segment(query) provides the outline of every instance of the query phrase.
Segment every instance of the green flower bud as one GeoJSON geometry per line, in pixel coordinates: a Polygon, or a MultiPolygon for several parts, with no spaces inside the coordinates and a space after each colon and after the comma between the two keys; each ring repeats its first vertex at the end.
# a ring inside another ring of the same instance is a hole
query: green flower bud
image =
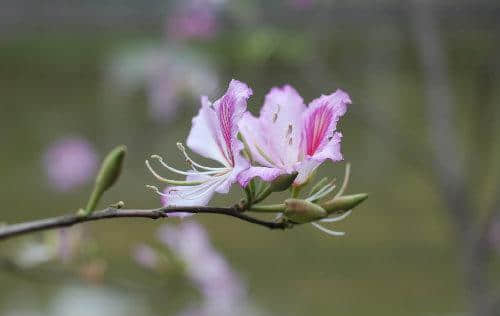
{"type": "Polygon", "coordinates": [[[115,184],[121,172],[127,148],[123,144],[113,149],[105,158],[102,164],[99,172],[96,179],[96,187],[99,187],[102,191],[106,191],[115,184]]]}
{"type": "Polygon", "coordinates": [[[279,192],[287,190],[292,184],[298,175],[298,172],[293,172],[289,174],[283,174],[279,176],[274,180],[271,182],[269,190],[272,192],[279,192]]]}
{"type": "Polygon", "coordinates": [[[113,186],[116,182],[120,174],[122,169],[123,163],[126,153],[126,146],[121,145],[115,148],[106,156],[102,164],[95,181],[94,189],[90,197],[87,205],[84,211],[79,212],[83,215],[88,215],[92,213],[96,208],[97,204],[104,192],[113,186]]]}
{"type": "Polygon", "coordinates": [[[368,194],[364,193],[359,193],[361,194],[347,195],[338,197],[326,202],[321,204],[322,208],[328,213],[328,215],[347,211],[352,209],[361,203],[368,198],[368,194]]]}
{"type": "Polygon", "coordinates": [[[310,202],[305,200],[299,199],[292,198],[285,200],[285,209],[284,214],[286,218],[295,223],[301,224],[311,222],[326,217],[328,214],[321,206],[310,202]]]}

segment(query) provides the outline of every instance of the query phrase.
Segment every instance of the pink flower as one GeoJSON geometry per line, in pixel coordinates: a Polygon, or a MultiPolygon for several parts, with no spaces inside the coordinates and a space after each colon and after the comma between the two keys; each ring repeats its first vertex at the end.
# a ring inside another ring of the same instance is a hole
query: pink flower
{"type": "Polygon", "coordinates": [[[185,264],[186,272],[188,276],[197,287],[201,294],[204,301],[202,309],[205,313],[213,311],[207,315],[233,315],[235,310],[246,298],[246,290],[244,285],[240,279],[222,255],[214,248],[206,231],[201,225],[193,221],[189,221],[177,226],[167,225],[163,225],[158,232],[159,240],[168,246],[185,264]]]}
{"type": "Polygon", "coordinates": [[[157,252],[151,247],[145,244],[138,244],[133,248],[132,252],[132,256],[137,263],[145,268],[151,269],[155,269],[158,265],[159,258],[157,252]]]}
{"type": "Polygon", "coordinates": [[[259,177],[266,181],[272,181],[279,175],[295,171],[299,173],[294,183],[295,186],[305,183],[313,171],[326,160],[339,161],[343,159],[340,150],[341,133],[336,131],[337,121],[346,113],[347,105],[351,103],[350,97],[344,92],[339,90],[329,95],[323,95],[312,101],[307,108],[302,98],[293,87],[287,85],[281,88],[274,87],[267,95],[263,106],[260,112],[261,117],[257,118],[246,112],[239,124],[241,133],[248,145],[253,158],[260,166],[252,167],[239,175],[238,182],[245,187],[252,178],[259,177]]]}
{"type": "Polygon", "coordinates": [[[98,165],[97,155],[92,145],[86,139],[78,137],[68,137],[59,140],[52,144],[47,150],[44,156],[43,161],[50,185],[57,190],[64,192],[69,191],[86,183],[93,177],[98,165]]]}
{"type": "Polygon", "coordinates": [[[198,8],[186,8],[182,10],[178,10],[176,14],[170,17],[167,24],[168,34],[177,39],[187,39],[194,38],[207,39],[211,38],[216,34],[217,28],[217,20],[214,10],[198,8]]]}
{"type": "Polygon", "coordinates": [[[198,114],[193,120],[192,128],[187,140],[187,145],[190,149],[204,157],[218,161],[223,167],[207,167],[193,161],[187,154],[182,144],[178,144],[191,167],[189,171],[182,171],[169,166],[157,154],[151,157],[156,159],[167,169],[178,174],[187,176],[185,181],[170,180],[162,177],[155,172],[146,160],[146,165],[157,179],[174,186],[167,187],[164,192],[160,192],[156,187],[149,186],[162,196],[162,201],[165,206],[175,205],[182,206],[207,205],[214,192],[227,193],[241,172],[249,168],[249,162],[243,158],[240,152],[244,146],[237,138],[238,130],[238,123],[246,110],[247,99],[252,95],[252,90],[245,84],[233,79],[230,83],[226,94],[212,104],[205,95],[201,100],[202,106],[198,114]]]}

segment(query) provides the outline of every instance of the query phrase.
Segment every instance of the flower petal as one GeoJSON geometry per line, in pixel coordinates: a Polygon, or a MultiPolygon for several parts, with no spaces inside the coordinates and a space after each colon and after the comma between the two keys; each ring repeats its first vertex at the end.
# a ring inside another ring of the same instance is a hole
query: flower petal
{"type": "MultiPolygon", "coordinates": [[[[202,175],[191,175],[186,178],[187,181],[196,181],[201,180],[205,181],[201,184],[193,186],[170,186],[165,188],[161,199],[163,206],[202,206],[207,205],[214,193],[218,183],[220,183],[220,179],[215,177],[202,175]]],[[[193,215],[193,213],[177,212],[175,213],[169,213],[169,216],[173,216],[184,217],[193,215]]]]}
{"type": "Polygon", "coordinates": [[[262,127],[261,121],[248,112],[247,111],[239,122],[239,126],[240,132],[248,146],[253,160],[264,166],[273,167],[279,159],[273,155],[273,151],[270,149],[267,134],[262,127]]]}
{"type": "Polygon", "coordinates": [[[235,156],[235,164],[233,168],[227,174],[222,177],[226,178],[216,187],[216,192],[224,194],[228,193],[230,188],[232,184],[236,182],[238,177],[242,172],[250,167],[250,163],[240,154],[241,149],[242,151],[243,146],[240,141],[240,146],[237,147],[237,153],[235,156]]]}
{"type": "Polygon", "coordinates": [[[320,151],[316,153],[311,157],[307,157],[302,161],[296,164],[295,169],[299,174],[298,175],[294,182],[294,185],[299,185],[305,183],[308,179],[313,171],[323,162],[328,159],[332,160],[333,162],[342,161],[343,157],[340,151],[340,146],[342,135],[340,132],[335,132],[331,138],[327,143],[320,151]]]}
{"type": "Polygon", "coordinates": [[[230,83],[227,92],[218,100],[213,105],[209,102],[207,97],[202,97],[202,107],[199,113],[193,120],[193,126],[187,140],[187,145],[194,151],[201,155],[218,161],[227,167],[234,166],[236,154],[241,143],[237,138],[238,128],[238,123],[246,109],[246,101],[252,94],[252,90],[245,84],[233,79],[230,83]]]}
{"type": "Polygon", "coordinates": [[[277,168],[259,167],[251,167],[244,171],[239,174],[237,179],[239,183],[242,187],[246,187],[250,181],[252,179],[256,177],[260,178],[264,181],[269,182],[275,179],[280,175],[285,173],[285,170],[277,168]]]}
{"type": "Polygon", "coordinates": [[[339,118],[344,115],[347,109],[347,105],[351,103],[349,96],[344,92],[338,89],[335,93],[328,95],[324,95],[312,101],[306,112],[304,112],[303,117],[302,145],[305,155],[310,157],[323,150],[326,145],[334,135],[339,118]]]}
{"type": "Polygon", "coordinates": [[[291,165],[298,160],[301,132],[301,117],[306,108],[302,98],[294,88],[289,85],[286,85],[280,88],[276,87],[272,88],[265,98],[264,104],[260,113],[260,120],[264,134],[268,144],[269,152],[268,154],[273,157],[277,157],[276,162],[281,168],[291,165]],[[267,136],[272,134],[272,138],[267,136]]]}
{"type": "Polygon", "coordinates": [[[312,173],[322,162],[322,161],[315,160],[310,158],[306,158],[306,159],[300,162],[295,165],[295,169],[298,173],[298,175],[295,180],[293,184],[295,186],[297,186],[303,184],[308,180],[312,173]]]}
{"type": "Polygon", "coordinates": [[[213,159],[225,165],[227,165],[224,155],[218,143],[216,116],[211,104],[206,96],[201,97],[202,106],[197,116],[192,119],[192,128],[187,139],[187,144],[190,149],[204,157],[213,159]]]}
{"type": "Polygon", "coordinates": [[[316,152],[312,157],[314,160],[322,162],[327,159],[329,159],[335,162],[344,160],[340,149],[342,134],[339,132],[335,132],[331,138],[320,151],[316,152]]]}

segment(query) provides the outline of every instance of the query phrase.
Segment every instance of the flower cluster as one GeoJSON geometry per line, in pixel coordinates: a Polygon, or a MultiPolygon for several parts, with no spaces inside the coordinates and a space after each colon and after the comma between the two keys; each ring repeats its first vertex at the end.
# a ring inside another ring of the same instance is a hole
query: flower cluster
{"type": "MultiPolygon", "coordinates": [[[[202,206],[207,204],[215,192],[226,194],[234,183],[238,183],[247,192],[246,208],[252,212],[250,206],[261,201],[273,192],[292,188],[292,197],[296,198],[301,188],[310,182],[315,170],[325,161],[339,162],[343,159],[340,148],[342,134],[337,131],[337,122],[344,115],[351,100],[348,94],[340,90],[328,95],[322,95],[306,106],[302,98],[294,88],[288,85],[272,88],[265,98],[258,118],[247,111],[247,101],[252,95],[252,90],[247,84],[233,79],[224,95],[213,103],[204,95],[201,99],[201,108],[192,123],[192,128],[187,139],[187,147],[201,156],[219,162],[219,167],[207,166],[194,161],[181,143],[177,143],[189,166],[188,170],[181,170],[174,168],[157,155],[150,156],[168,170],[181,176],[185,176],[185,180],[176,180],[163,177],[154,170],[150,162],[146,160],[146,166],[156,178],[169,185],[162,191],[153,186],[148,186],[161,195],[164,206],[202,206]]],[[[334,183],[323,183],[304,202],[314,204],[334,190],[334,183]]],[[[323,218],[338,212],[325,211],[323,218]]],[[[297,203],[289,203],[284,205],[294,205],[296,212],[303,211],[296,208],[297,203]]],[[[288,208],[288,219],[294,216],[288,208]]],[[[289,221],[296,225],[298,221],[289,221]]],[[[299,204],[306,208],[310,206],[299,204]]]]}

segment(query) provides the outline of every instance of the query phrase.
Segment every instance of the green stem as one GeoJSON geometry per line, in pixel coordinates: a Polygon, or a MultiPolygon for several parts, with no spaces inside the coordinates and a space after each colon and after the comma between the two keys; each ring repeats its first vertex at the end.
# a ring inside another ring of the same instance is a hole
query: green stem
{"type": "Polygon", "coordinates": [[[245,188],[244,187],[244,191],[246,196],[246,203],[247,205],[251,205],[253,202],[253,191],[250,185],[245,188]]]}
{"type": "Polygon", "coordinates": [[[100,199],[105,191],[100,190],[96,187],[95,186],[90,196],[86,206],[85,209],[79,211],[79,214],[85,216],[91,214],[96,208],[100,199]]]}
{"type": "Polygon", "coordinates": [[[302,188],[302,185],[298,186],[292,186],[291,193],[291,197],[294,198],[298,198],[299,195],[302,188]]]}
{"type": "Polygon", "coordinates": [[[253,204],[256,204],[264,200],[265,199],[273,192],[270,185],[268,185],[265,189],[261,191],[259,195],[253,200],[253,204]]]}

